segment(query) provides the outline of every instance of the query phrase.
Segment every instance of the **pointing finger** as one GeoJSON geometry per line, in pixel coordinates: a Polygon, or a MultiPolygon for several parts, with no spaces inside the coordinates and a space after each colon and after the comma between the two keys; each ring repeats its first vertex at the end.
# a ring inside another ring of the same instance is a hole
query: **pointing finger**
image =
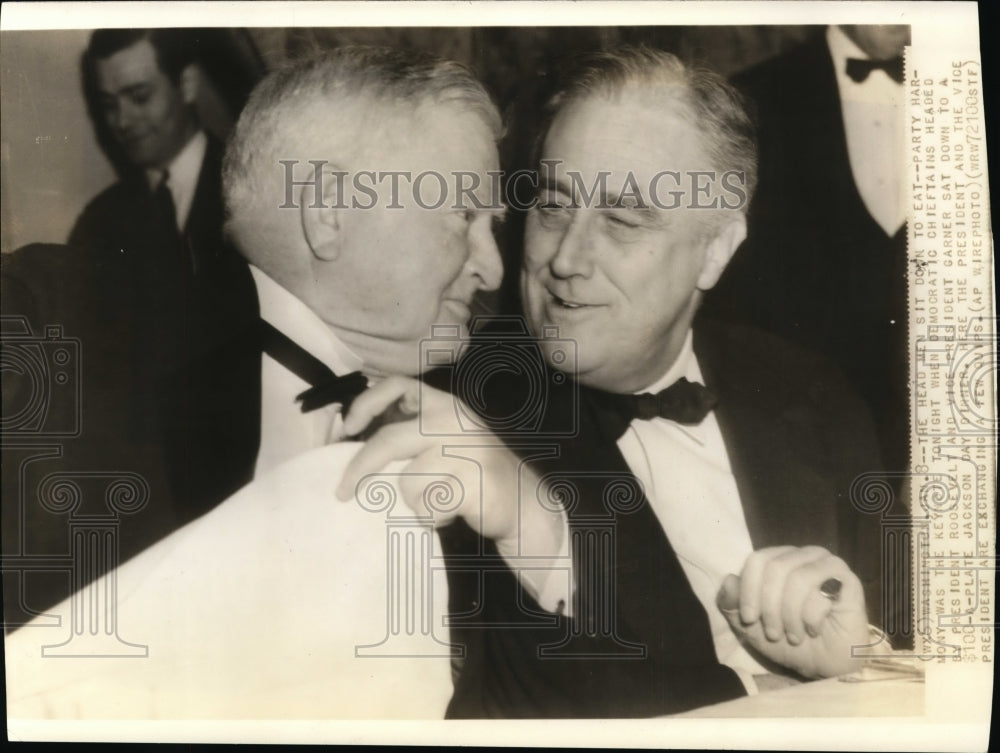
{"type": "MultiPolygon", "coordinates": [[[[389,377],[368,388],[354,400],[348,413],[344,418],[344,432],[346,436],[356,436],[374,419],[382,414],[391,406],[401,400],[404,404],[416,406],[419,396],[419,383],[413,379],[401,377],[389,377]]],[[[415,409],[411,412],[416,413],[415,409]]]]}
{"type": "Polygon", "coordinates": [[[427,448],[428,439],[419,433],[416,419],[406,422],[387,425],[378,431],[372,438],[367,441],[349,463],[337,488],[337,497],[342,501],[348,500],[354,495],[357,484],[367,475],[381,470],[392,461],[410,459],[427,448]]]}

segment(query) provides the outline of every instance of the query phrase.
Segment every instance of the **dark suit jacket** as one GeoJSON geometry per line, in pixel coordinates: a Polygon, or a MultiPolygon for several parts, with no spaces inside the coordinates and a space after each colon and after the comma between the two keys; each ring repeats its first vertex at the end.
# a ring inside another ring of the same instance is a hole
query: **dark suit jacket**
{"type": "MultiPolygon", "coordinates": [[[[46,476],[54,471],[78,479],[97,472],[139,474],[150,490],[147,503],[135,513],[120,516],[117,528],[118,561],[126,560],[226,496],[194,494],[196,480],[177,459],[191,454],[223,465],[239,442],[214,444],[192,413],[170,413],[198,401],[218,400],[217,415],[237,392],[236,381],[206,396],[184,391],[193,366],[241,331],[242,322],[256,320],[256,296],[246,263],[228,249],[192,280],[182,255],[173,254],[174,264],[152,264],[140,253],[123,253],[110,246],[95,244],[83,247],[31,245],[2,258],[2,297],[4,358],[3,555],[33,558],[27,575],[5,562],[5,610],[7,622],[16,624],[67,596],[72,584],[66,571],[40,570],[42,558],[69,554],[71,513],[54,513],[43,505],[38,493],[46,476]],[[70,340],[69,386],[65,389],[51,381],[61,372],[51,361],[58,340],[70,340]],[[47,363],[48,372],[5,365],[9,357],[18,364],[28,358],[47,363]],[[35,401],[42,407],[31,420],[17,421],[35,401]],[[46,327],[60,327],[57,337],[47,337],[46,327]]],[[[109,515],[101,489],[84,489],[83,504],[75,514],[109,515]]],[[[237,411],[224,415],[223,426],[240,427],[244,414],[237,411]]],[[[244,419],[259,432],[259,406],[244,419]]],[[[85,581],[99,573],[76,569],[85,581]]]]}
{"type": "Polygon", "coordinates": [[[878,430],[884,461],[890,470],[906,468],[909,448],[906,343],[907,312],[905,227],[890,239],[871,216],[858,193],[851,171],[833,63],[823,34],[817,34],[812,40],[740,74],[733,82],[745,93],[756,116],[759,145],[759,184],[748,215],[748,238],[704,303],[705,311],[735,321],[749,323],[828,356],[846,375],[855,391],[868,403],[878,430]]]}
{"type": "MultiPolygon", "coordinates": [[[[165,254],[175,256],[179,250],[165,247],[166,240],[163,234],[154,232],[158,221],[152,194],[142,170],[135,170],[102,192],[89,203],[77,220],[70,234],[68,244],[81,247],[111,248],[122,254],[137,256],[150,265],[159,265],[165,254]]],[[[184,259],[197,258],[200,266],[210,265],[225,252],[223,237],[224,210],[221,185],[222,144],[210,135],[188,217],[182,232],[184,259]]]]}
{"type": "MultiPolygon", "coordinates": [[[[717,663],[705,611],[694,595],[664,533],[642,494],[634,511],[608,516],[601,501],[612,492],[609,481],[633,478],[613,436],[607,433],[585,387],[578,391],[572,382],[550,388],[545,397],[545,425],[551,431],[575,421],[576,435],[558,440],[559,457],[535,462],[538,471],[576,486],[579,503],[570,512],[571,526],[591,515],[614,524],[613,564],[587,576],[590,582],[614,583],[615,636],[572,636],[566,648],[592,658],[539,657],[539,646],[560,644],[572,631],[587,633],[581,625],[545,614],[502,567],[473,572],[476,556],[488,563],[497,552],[458,523],[443,532],[443,543],[456,565],[449,571],[453,616],[452,639],[465,645],[467,653],[448,714],[454,717],[511,716],[537,717],[646,716],[676,712],[744,694],[743,686],[731,670],[717,663]],[[621,656],[621,644],[646,646],[643,658],[621,656]]],[[[867,411],[826,364],[758,331],[700,322],[695,331],[694,347],[707,384],[720,397],[716,413],[733,469],[754,547],[817,544],[841,555],[866,582],[870,612],[878,613],[878,519],[857,513],[849,499],[850,484],[858,474],[879,468],[878,452],[867,411]]],[[[516,380],[490,390],[491,397],[509,396],[506,406],[491,398],[491,416],[511,416],[537,394],[516,380]]],[[[596,618],[585,610],[573,618],[578,622],[596,618]]],[[[609,627],[597,613],[596,632],[609,627]]],[[[583,588],[583,571],[577,570],[577,586],[583,588]]],[[[532,437],[534,448],[548,441],[532,437]]],[[[477,358],[475,348],[465,357],[477,358]]]]}

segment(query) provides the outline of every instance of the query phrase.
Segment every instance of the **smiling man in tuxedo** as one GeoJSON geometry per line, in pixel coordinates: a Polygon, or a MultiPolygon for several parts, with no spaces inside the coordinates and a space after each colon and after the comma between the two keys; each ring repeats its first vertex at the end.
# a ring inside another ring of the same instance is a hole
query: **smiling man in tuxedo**
{"type": "MultiPolygon", "coordinates": [[[[687,193],[681,207],[660,209],[652,195],[657,171],[739,173],[748,198],[755,182],[755,148],[748,121],[735,94],[713,74],[686,68],[670,54],[632,50],[596,58],[557,98],[540,156],[593,184],[602,171],[611,171],[596,206],[588,206],[565,181],[543,182],[539,203],[527,219],[522,290],[526,316],[535,332],[552,325],[578,345],[577,379],[583,396],[581,435],[605,446],[609,464],[623,463],[642,482],[646,504],[618,517],[617,614],[622,637],[648,646],[647,662],[658,667],[625,693],[639,695],[638,709],[656,710],[654,699],[734,695],[766,686],[782,671],[809,678],[845,673],[856,666],[850,648],[870,643],[864,589],[856,571],[871,579],[875,540],[859,540],[864,522],[848,496],[853,479],[879,462],[863,412],[823,364],[754,332],[712,327],[695,316],[705,291],[713,287],[746,235],[745,206],[726,209],[719,185],[711,186],[711,199],[687,193]],[[702,668],[677,687],[667,688],[674,668],[689,671],[702,668]],[[630,174],[641,189],[638,197],[624,198],[630,174]]],[[[612,672],[633,676],[628,663],[611,661],[612,672]]]]}
{"type": "MultiPolygon", "coordinates": [[[[543,479],[563,479],[573,543],[574,599],[556,625],[515,625],[510,616],[530,614],[533,602],[509,580],[481,598],[480,623],[464,635],[476,673],[464,675],[449,710],[453,716],[644,716],[672,713],[801,680],[850,672],[859,666],[851,648],[871,644],[868,612],[878,613],[878,525],[851,505],[851,482],[878,466],[878,452],[866,412],[825,362],[752,329],[718,326],[697,317],[702,295],[715,284],[746,233],[745,201],[734,207],[721,175],[739,175],[745,200],[753,191],[757,163],[751,125],[735,92],[716,74],[687,68],[671,54],[641,48],[594,56],[552,100],[541,149],[540,197],[527,218],[521,292],[527,319],[549,368],[575,378],[551,381],[540,435],[558,437],[559,452],[534,464],[543,479]],[[653,194],[700,174],[698,190],[653,194]],[[565,359],[565,341],[575,342],[577,359],[565,359]],[[544,337],[555,326],[559,338],[544,337]]],[[[513,416],[531,395],[516,376],[488,394],[499,396],[485,411],[497,418],[513,416]]],[[[362,451],[378,456],[378,434],[362,451]]]]}

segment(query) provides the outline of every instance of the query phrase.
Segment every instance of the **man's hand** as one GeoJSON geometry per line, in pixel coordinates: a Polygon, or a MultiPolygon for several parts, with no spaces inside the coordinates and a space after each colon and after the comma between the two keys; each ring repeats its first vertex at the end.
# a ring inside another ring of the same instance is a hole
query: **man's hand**
{"type": "Polygon", "coordinates": [[[481,535],[505,544],[507,550],[534,556],[555,556],[562,541],[564,524],[561,515],[540,505],[539,478],[494,435],[479,433],[464,437],[456,409],[458,398],[404,377],[390,377],[371,387],[355,399],[344,421],[344,431],[348,437],[358,434],[376,417],[391,406],[419,407],[420,417],[383,426],[364,445],[348,466],[337,490],[338,497],[345,501],[353,496],[358,484],[366,475],[379,472],[392,461],[408,461],[400,475],[399,487],[404,500],[413,510],[422,515],[434,514],[435,525],[443,525],[459,515],[481,535]],[[425,496],[445,473],[458,479],[460,487],[454,490],[461,503],[445,512],[435,511],[424,505],[425,496]]]}
{"type": "Polygon", "coordinates": [[[852,646],[869,643],[864,594],[860,581],[842,560],[821,547],[787,547],[764,548],[752,553],[744,565],[741,575],[727,575],[716,601],[734,631],[743,641],[768,659],[793,670],[806,678],[830,677],[856,671],[861,661],[851,656],[852,646]],[[821,592],[822,584],[834,578],[842,584],[839,593],[833,598],[821,592]]]}

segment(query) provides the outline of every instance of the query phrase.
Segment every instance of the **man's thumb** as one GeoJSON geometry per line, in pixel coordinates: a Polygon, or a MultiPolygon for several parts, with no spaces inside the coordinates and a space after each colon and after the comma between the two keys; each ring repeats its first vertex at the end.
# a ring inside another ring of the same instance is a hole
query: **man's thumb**
{"type": "Polygon", "coordinates": [[[738,634],[743,632],[743,627],[740,620],[739,605],[740,577],[729,573],[725,578],[716,598],[716,602],[718,607],[738,634]]]}

